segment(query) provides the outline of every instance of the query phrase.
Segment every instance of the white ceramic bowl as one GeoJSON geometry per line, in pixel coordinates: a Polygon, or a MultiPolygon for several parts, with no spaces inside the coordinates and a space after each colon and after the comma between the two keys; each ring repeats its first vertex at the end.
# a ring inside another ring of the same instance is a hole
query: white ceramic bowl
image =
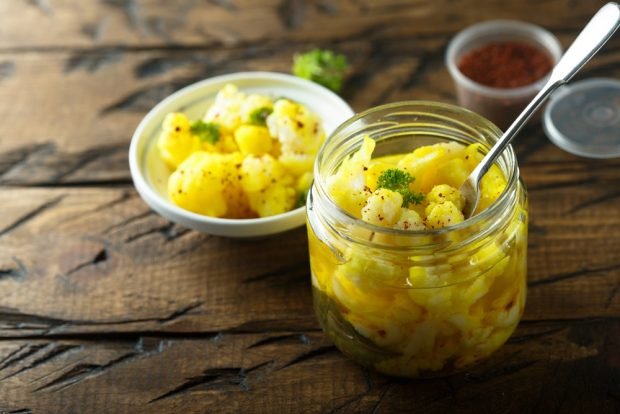
{"type": "Polygon", "coordinates": [[[315,83],[287,74],[264,72],[243,72],[214,77],[188,86],[167,97],[150,111],[139,124],[132,138],[129,151],[129,160],[130,170],[134,184],[139,194],[150,207],[168,220],[198,231],[216,235],[241,238],[267,236],[301,226],[305,223],[305,206],[279,215],[262,218],[248,219],[228,219],[211,217],[191,212],[175,205],[168,197],[166,189],[168,178],[172,171],[165,164],[157,154],[156,143],[164,117],[171,112],[183,112],[191,119],[201,118],[212,103],[217,92],[227,83],[234,83],[242,92],[257,93],[278,97],[283,96],[301,103],[319,116],[327,136],[339,125],[354,114],[350,106],[334,93],[315,83]]]}

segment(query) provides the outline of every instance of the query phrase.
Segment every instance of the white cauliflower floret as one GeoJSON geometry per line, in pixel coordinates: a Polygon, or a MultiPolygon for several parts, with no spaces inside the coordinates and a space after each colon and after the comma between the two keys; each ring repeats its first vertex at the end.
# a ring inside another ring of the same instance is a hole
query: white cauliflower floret
{"type": "Polygon", "coordinates": [[[237,87],[231,84],[226,84],[217,94],[214,103],[208,110],[203,118],[205,121],[216,122],[229,131],[233,131],[242,124],[241,114],[242,116],[241,108],[246,95],[237,89],[237,87]]]}
{"type": "Polygon", "coordinates": [[[400,217],[398,221],[394,226],[394,228],[404,230],[425,230],[425,226],[420,215],[416,211],[405,208],[401,208],[400,217]]]}
{"type": "Polygon", "coordinates": [[[248,95],[242,103],[240,109],[242,122],[247,123],[253,123],[252,117],[257,110],[266,109],[270,111],[273,109],[273,103],[271,99],[267,96],[263,95],[252,94],[248,95]]]}
{"type": "Polygon", "coordinates": [[[324,139],[324,132],[321,125],[320,119],[303,106],[283,98],[274,102],[273,111],[267,118],[266,122],[271,135],[277,138],[281,145],[281,152],[316,154],[324,139]]]}
{"type": "Polygon", "coordinates": [[[399,193],[386,189],[382,188],[375,191],[367,200],[365,205],[362,210],[362,219],[367,222],[373,224],[386,227],[391,227],[398,221],[402,207],[403,198],[399,193]]]}
{"type": "Polygon", "coordinates": [[[263,190],[272,184],[279,183],[285,178],[286,172],[279,162],[270,155],[266,154],[261,157],[251,156],[246,156],[243,160],[241,167],[242,183],[243,189],[247,192],[257,192],[263,190]]]}

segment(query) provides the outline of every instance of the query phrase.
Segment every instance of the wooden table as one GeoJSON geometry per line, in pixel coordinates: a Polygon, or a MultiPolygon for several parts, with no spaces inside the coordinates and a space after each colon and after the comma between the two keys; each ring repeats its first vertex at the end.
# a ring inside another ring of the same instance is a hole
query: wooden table
{"type": "MultiPolygon", "coordinates": [[[[353,69],[343,96],[357,110],[392,101],[418,99],[454,102],[454,90],[442,59],[447,42],[458,30],[481,20],[503,17],[530,21],[550,29],[566,47],[603,1],[525,0],[521,1],[325,0],[188,0],[179,2],[148,0],[1,0],[0,5],[0,267],[0,413],[135,413],[274,412],[281,413],[512,412],[566,412],[603,413],[620,412],[620,159],[590,160],[573,156],[551,145],[539,125],[529,126],[516,143],[521,172],[530,190],[529,293],[524,319],[508,344],[486,363],[450,378],[419,381],[394,380],[369,371],[345,359],[323,335],[312,312],[306,235],[304,228],[261,241],[235,241],[190,231],[160,218],[138,196],[131,182],[127,162],[128,142],[140,118],[157,102],[180,87],[210,76],[244,70],[290,71],[292,54],[320,45],[347,54],[353,69]]],[[[579,77],[620,77],[620,35],[615,37],[579,77]]]]}

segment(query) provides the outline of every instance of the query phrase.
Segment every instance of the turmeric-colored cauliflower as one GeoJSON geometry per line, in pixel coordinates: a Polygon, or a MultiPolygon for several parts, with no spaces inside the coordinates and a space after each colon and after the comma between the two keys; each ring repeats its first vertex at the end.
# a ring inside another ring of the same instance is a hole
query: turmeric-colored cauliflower
{"type": "Polygon", "coordinates": [[[157,145],[161,157],[172,170],[168,183],[168,196],[174,203],[190,211],[216,217],[243,218],[263,217],[282,213],[304,204],[306,195],[313,178],[312,173],[314,160],[325,135],[320,119],[301,104],[285,99],[274,100],[268,96],[256,94],[247,95],[232,84],[228,84],[219,91],[202,119],[191,121],[183,113],[171,113],[165,118],[157,145]]]}

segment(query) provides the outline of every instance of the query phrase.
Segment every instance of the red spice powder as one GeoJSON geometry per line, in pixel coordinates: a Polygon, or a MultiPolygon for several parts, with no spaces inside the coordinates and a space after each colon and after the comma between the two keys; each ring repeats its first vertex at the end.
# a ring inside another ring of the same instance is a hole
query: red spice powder
{"type": "Polygon", "coordinates": [[[550,72],[553,64],[551,58],[545,53],[534,46],[524,43],[506,41],[508,42],[494,42],[470,51],[464,55],[458,65],[460,71],[469,78],[483,85],[499,88],[515,88],[530,84],[540,79],[550,72]]]}

